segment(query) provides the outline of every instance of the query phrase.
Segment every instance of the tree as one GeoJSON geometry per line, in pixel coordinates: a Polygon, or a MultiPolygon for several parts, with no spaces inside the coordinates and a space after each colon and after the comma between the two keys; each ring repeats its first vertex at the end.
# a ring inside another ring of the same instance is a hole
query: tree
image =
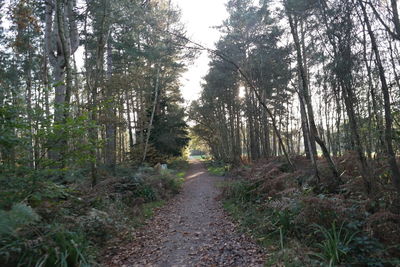
{"type": "MultiPolygon", "coordinates": [[[[66,1],[60,0],[51,0],[46,2],[46,18],[45,35],[46,49],[49,61],[53,69],[53,82],[55,89],[55,96],[54,105],[55,109],[54,116],[54,124],[59,125],[65,124],[69,116],[69,108],[72,90],[72,72],[71,59],[79,45],[79,37],[75,10],[76,6],[76,1],[70,0],[66,1]]],[[[65,163],[62,155],[67,147],[67,137],[63,131],[57,133],[59,140],[53,140],[52,149],[52,158],[57,161],[61,159],[61,166],[64,167],[65,163]]]]}

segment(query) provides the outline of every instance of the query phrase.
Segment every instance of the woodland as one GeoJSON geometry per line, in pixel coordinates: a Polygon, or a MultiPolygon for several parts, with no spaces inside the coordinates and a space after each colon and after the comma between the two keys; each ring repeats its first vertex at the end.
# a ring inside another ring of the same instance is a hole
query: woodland
{"type": "Polygon", "coordinates": [[[400,263],[400,20],[397,0],[229,0],[226,4],[228,16],[218,28],[222,35],[212,49],[188,38],[179,8],[168,0],[0,0],[0,266],[102,266],[121,246],[135,239],[134,229],[143,227],[155,212],[184,190],[184,177],[189,169],[188,154],[199,155],[213,177],[226,176],[218,186],[221,191],[220,201],[241,232],[251,237],[266,250],[266,266],[395,266],[400,263]],[[181,94],[181,77],[199,53],[206,52],[210,56],[209,71],[203,78],[201,96],[186,107],[181,94]]]}
{"type": "Polygon", "coordinates": [[[210,70],[204,79],[202,96],[191,104],[189,116],[196,124],[191,128],[199,146],[206,147],[215,161],[209,168],[217,174],[227,173],[235,177],[224,189],[226,207],[248,231],[255,235],[273,252],[275,246],[270,244],[274,234],[281,254],[275,252],[276,260],[290,266],[308,266],[314,264],[303,256],[310,250],[328,265],[389,266],[399,264],[400,208],[399,204],[400,180],[398,153],[400,143],[399,126],[399,43],[400,24],[397,1],[349,0],[326,1],[314,0],[257,1],[238,0],[227,2],[229,17],[219,28],[223,35],[211,52],[210,70]]]}

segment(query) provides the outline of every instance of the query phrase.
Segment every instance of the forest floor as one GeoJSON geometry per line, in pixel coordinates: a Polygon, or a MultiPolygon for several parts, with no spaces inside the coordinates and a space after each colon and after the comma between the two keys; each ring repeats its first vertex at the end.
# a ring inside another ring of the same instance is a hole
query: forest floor
{"type": "Polygon", "coordinates": [[[174,198],[166,205],[156,211],[154,217],[141,229],[135,233],[135,240],[123,248],[118,248],[118,252],[106,261],[108,266],[141,266],[145,265],[156,266],[262,266],[265,261],[265,253],[258,245],[247,236],[239,232],[226,213],[219,198],[220,191],[217,186],[224,178],[210,175],[200,161],[192,161],[181,193],[174,198]]]}

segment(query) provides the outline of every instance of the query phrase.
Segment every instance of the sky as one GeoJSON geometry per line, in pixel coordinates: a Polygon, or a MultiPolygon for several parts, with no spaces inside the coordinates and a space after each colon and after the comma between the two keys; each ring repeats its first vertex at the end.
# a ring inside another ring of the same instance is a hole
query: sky
{"type": "MultiPolygon", "coordinates": [[[[218,41],[220,34],[217,29],[213,29],[212,27],[221,25],[224,19],[226,19],[228,15],[226,11],[225,4],[228,0],[172,0],[172,3],[180,8],[182,12],[182,22],[186,25],[187,37],[192,40],[208,48],[214,48],[215,41],[218,41]]],[[[201,90],[201,79],[207,74],[209,58],[207,52],[203,52],[192,64],[188,66],[188,71],[184,73],[181,79],[182,86],[181,91],[186,103],[189,103],[199,97],[201,90]]]]}

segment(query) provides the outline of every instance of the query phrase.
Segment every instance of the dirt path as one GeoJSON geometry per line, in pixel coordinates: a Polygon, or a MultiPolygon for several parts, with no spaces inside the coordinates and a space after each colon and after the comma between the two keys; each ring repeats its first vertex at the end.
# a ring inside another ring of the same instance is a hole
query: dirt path
{"type": "Polygon", "coordinates": [[[256,244],[235,230],[235,226],[225,214],[220,202],[216,199],[219,193],[215,185],[217,181],[221,181],[222,178],[213,176],[208,173],[200,162],[192,161],[182,192],[167,205],[156,212],[154,218],[138,233],[135,242],[115,256],[112,261],[115,266],[137,266],[255,266],[263,266],[263,252],[256,244]]]}

